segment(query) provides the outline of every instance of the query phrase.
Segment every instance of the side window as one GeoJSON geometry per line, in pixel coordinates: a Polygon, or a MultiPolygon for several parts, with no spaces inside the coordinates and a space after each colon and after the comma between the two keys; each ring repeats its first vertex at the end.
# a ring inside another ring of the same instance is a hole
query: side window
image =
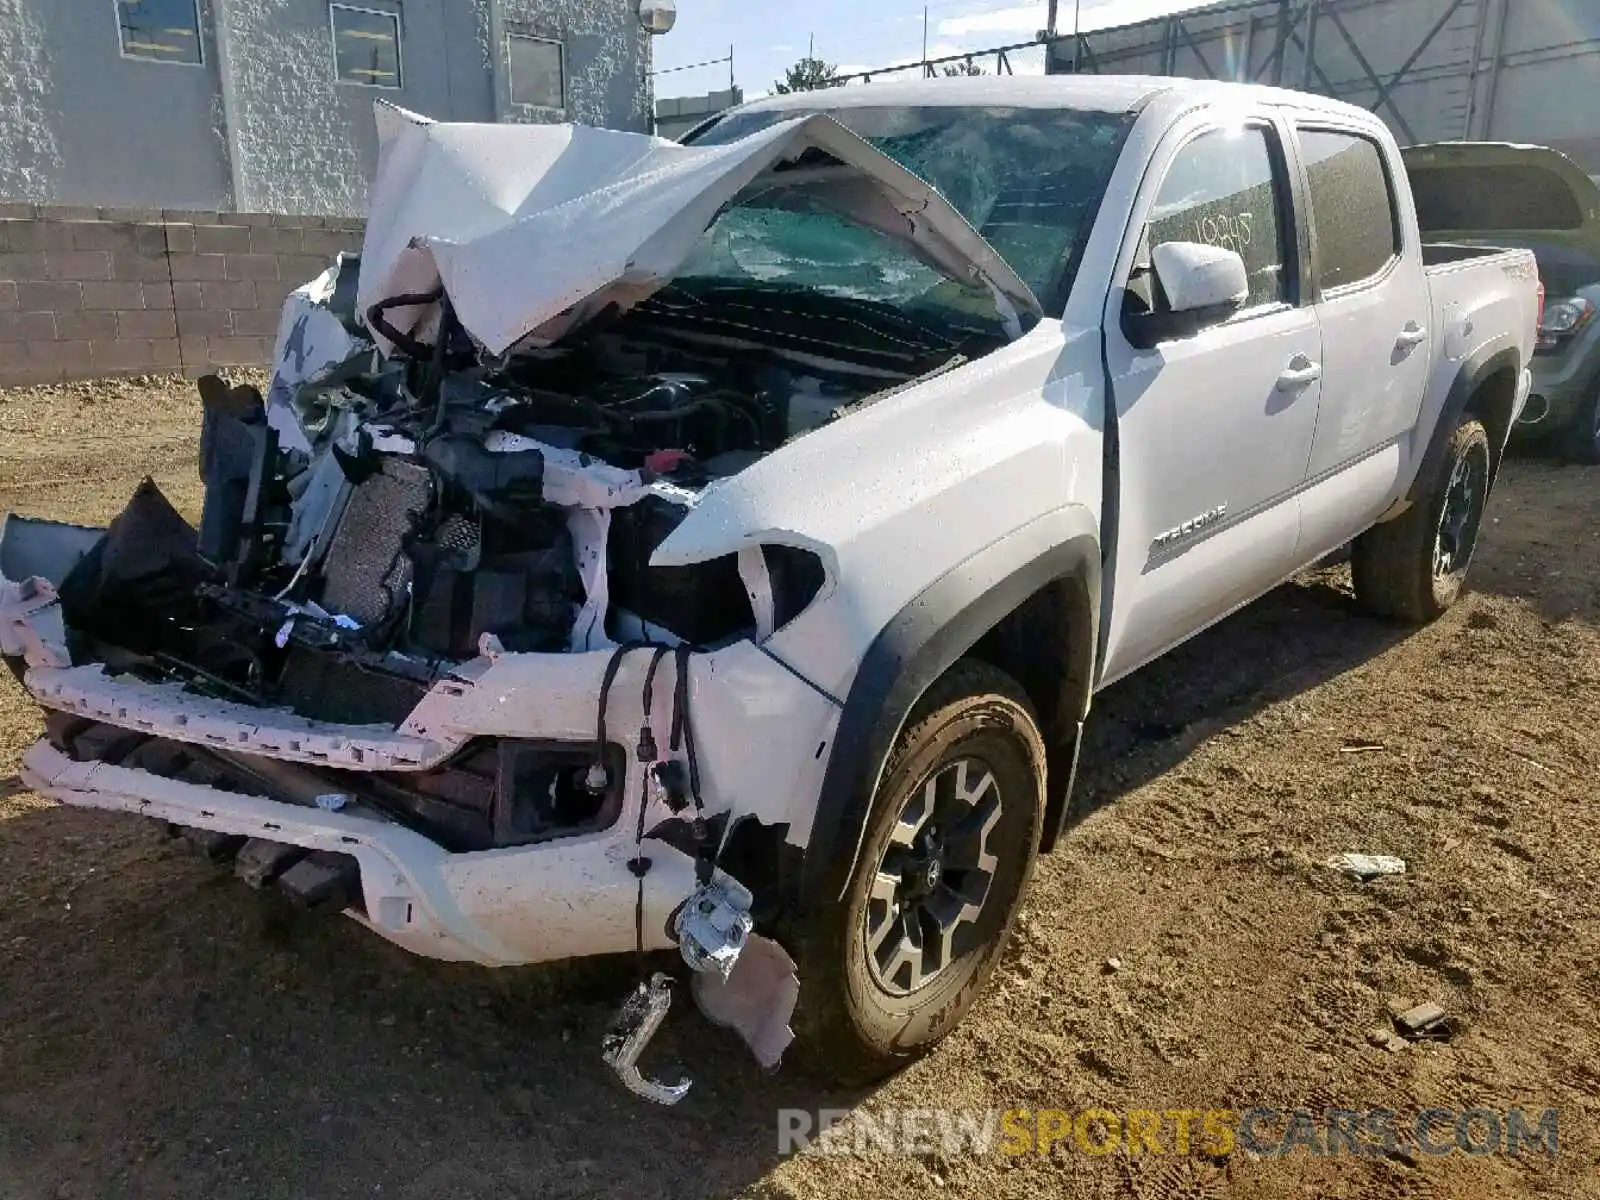
{"type": "Polygon", "coordinates": [[[1315,256],[1322,288],[1332,289],[1360,282],[1379,274],[1399,252],[1400,246],[1392,189],[1378,143],[1359,135],[1302,129],[1300,140],[1310,182],[1311,215],[1315,232],[1315,256]]]}
{"type": "Polygon", "coordinates": [[[1250,281],[1249,307],[1278,303],[1287,300],[1283,226],[1274,179],[1274,157],[1266,128],[1249,127],[1236,130],[1218,130],[1202,134],[1178,151],[1158,194],[1147,231],[1149,249],[1171,242],[1197,242],[1232,250],[1243,256],[1250,281]]]}

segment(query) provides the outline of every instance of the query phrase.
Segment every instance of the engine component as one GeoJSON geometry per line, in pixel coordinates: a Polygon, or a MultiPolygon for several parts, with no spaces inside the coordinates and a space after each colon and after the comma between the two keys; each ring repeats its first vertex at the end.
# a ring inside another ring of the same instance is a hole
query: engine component
{"type": "Polygon", "coordinates": [[[382,724],[399,725],[414,709],[428,690],[428,683],[357,663],[353,656],[295,644],[291,645],[278,686],[279,699],[300,715],[315,720],[358,725],[382,724]]]}
{"type": "Polygon", "coordinates": [[[410,598],[414,569],[405,552],[406,540],[431,503],[433,490],[430,476],[425,466],[387,457],[380,459],[377,471],[357,485],[331,540],[325,561],[322,606],[331,612],[347,614],[365,628],[385,625],[402,613],[410,598]]]}
{"type": "Polygon", "coordinates": [[[706,646],[728,640],[753,627],[754,617],[733,555],[688,567],[649,567],[649,557],[686,516],[689,508],[664,497],[650,495],[627,507],[615,510],[608,545],[608,569],[612,602],[641,618],[646,624],[661,627],[692,644],[706,646]]]}
{"type": "Polygon", "coordinates": [[[447,517],[429,534],[414,541],[410,555],[416,567],[415,602],[409,632],[411,646],[429,654],[459,659],[473,656],[484,633],[496,634],[504,648],[517,652],[557,650],[565,646],[581,591],[569,533],[560,512],[540,503],[514,523],[476,522],[456,513],[447,517]]]}
{"type": "Polygon", "coordinates": [[[539,450],[531,449],[505,453],[490,453],[479,439],[458,435],[435,438],[424,447],[423,457],[452,488],[458,489],[468,497],[481,513],[514,522],[527,509],[541,504],[545,457],[539,450]]]}

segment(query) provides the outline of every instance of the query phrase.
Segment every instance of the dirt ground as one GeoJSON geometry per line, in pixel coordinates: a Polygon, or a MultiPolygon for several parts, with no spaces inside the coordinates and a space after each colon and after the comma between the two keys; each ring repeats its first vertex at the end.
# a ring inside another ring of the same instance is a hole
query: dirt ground
{"type": "MultiPolygon", "coordinates": [[[[737,1045],[680,1002],[651,1057],[692,1064],[697,1088],[678,1110],[655,1110],[626,1095],[600,1066],[597,1040],[633,965],[612,960],[494,974],[415,961],[337,918],[283,937],[246,891],[134,820],[62,809],[22,791],[15,760],[40,727],[19,689],[0,680],[0,1197],[409,1198],[751,1195],[792,1198],[961,1196],[1187,1198],[1600,1196],[1600,573],[1600,472],[1521,457],[1507,464],[1475,573],[1476,593],[1435,626],[1411,635],[1356,613],[1344,570],[1332,568],[1290,584],[1098,699],[1080,791],[1089,813],[1037,872],[1020,930],[992,987],[966,1022],[935,1054],[868,1095],[831,1093],[792,1069],[764,1078],[737,1045]],[[1560,1154],[1430,1157],[1407,1145],[1378,1157],[1086,1155],[1065,1144],[1050,1156],[875,1155],[843,1159],[778,1155],[777,1109],[1249,1109],[1559,1108],[1560,1154]],[[1387,1050],[1368,1041],[1394,1004],[1430,1000],[1450,1013],[1451,1037],[1387,1050]],[[1322,864],[1345,849],[1400,855],[1405,876],[1359,885],[1322,864]]],[[[182,383],[156,381],[0,392],[0,506],[95,522],[111,518],[147,471],[194,517],[195,404],[182,383]]]]}

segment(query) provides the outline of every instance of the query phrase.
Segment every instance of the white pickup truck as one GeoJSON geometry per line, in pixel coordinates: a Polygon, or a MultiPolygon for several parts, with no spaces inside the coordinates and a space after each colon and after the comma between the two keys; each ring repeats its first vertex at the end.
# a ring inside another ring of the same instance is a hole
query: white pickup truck
{"type": "MultiPolygon", "coordinates": [[[[617,952],[681,950],[701,1006],[773,1066],[793,1035],[836,1077],[878,1074],[929,1048],[959,1021],[997,962],[1037,857],[1065,836],[1081,732],[1095,692],[1352,542],[1355,592],[1375,613],[1413,623],[1435,618],[1459,597],[1509,431],[1526,397],[1542,293],[1531,253],[1423,245],[1396,141],[1371,112],[1291,92],[1161,78],[1005,79],[878,85],[766,99],[726,113],[678,144],[581,127],[447,126],[388,109],[365,249],[289,299],[271,393],[203,380],[205,511],[197,531],[148,483],[107,532],[11,516],[0,540],[0,648],[48,719],[21,767],[27,785],[64,803],[154,817],[264,889],[347,915],[418,955],[498,966],[617,952]]],[[[636,1060],[671,996],[656,974],[625,1002],[604,1054],[636,1092],[670,1102],[687,1087],[646,1077],[636,1060]]]]}

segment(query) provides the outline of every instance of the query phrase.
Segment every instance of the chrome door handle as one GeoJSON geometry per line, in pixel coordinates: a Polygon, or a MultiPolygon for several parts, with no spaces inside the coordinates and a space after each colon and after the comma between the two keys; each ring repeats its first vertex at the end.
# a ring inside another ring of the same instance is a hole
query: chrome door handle
{"type": "Polygon", "coordinates": [[[1278,379],[1278,391],[1288,391],[1301,389],[1321,379],[1323,371],[1320,363],[1314,362],[1304,355],[1297,355],[1278,379]]]}
{"type": "Polygon", "coordinates": [[[1427,329],[1412,322],[1406,325],[1398,336],[1396,345],[1401,348],[1413,348],[1425,342],[1428,337],[1427,329]]]}

